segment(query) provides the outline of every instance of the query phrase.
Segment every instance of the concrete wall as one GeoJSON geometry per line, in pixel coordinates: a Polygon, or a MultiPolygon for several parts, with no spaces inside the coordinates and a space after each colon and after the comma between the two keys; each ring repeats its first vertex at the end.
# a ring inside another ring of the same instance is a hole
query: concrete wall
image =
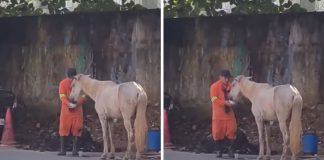
{"type": "Polygon", "coordinates": [[[295,85],[301,93],[304,99],[304,106],[310,106],[324,101],[324,87],[323,83],[324,77],[324,54],[323,56],[324,46],[322,38],[324,35],[324,13],[304,13],[302,14],[261,15],[249,16],[229,16],[208,18],[204,17],[200,18],[168,19],[165,20],[165,72],[165,88],[176,100],[178,104],[184,107],[195,107],[210,112],[209,87],[213,82],[217,80],[220,69],[225,68],[231,69],[234,75],[239,75],[245,66],[249,66],[247,74],[252,75],[254,80],[258,82],[266,82],[274,85],[288,83],[295,85]]]}
{"type": "Polygon", "coordinates": [[[79,72],[84,72],[89,65],[92,64],[91,72],[93,72],[97,79],[104,80],[113,80],[117,82],[123,82],[133,80],[137,81],[144,87],[148,94],[150,104],[159,103],[160,95],[160,10],[145,10],[147,11],[128,12],[93,13],[49,16],[12,18],[0,18],[0,86],[13,91],[18,97],[20,102],[24,103],[28,106],[57,112],[59,109],[58,84],[65,76],[64,72],[66,67],[75,66],[79,72]]]}

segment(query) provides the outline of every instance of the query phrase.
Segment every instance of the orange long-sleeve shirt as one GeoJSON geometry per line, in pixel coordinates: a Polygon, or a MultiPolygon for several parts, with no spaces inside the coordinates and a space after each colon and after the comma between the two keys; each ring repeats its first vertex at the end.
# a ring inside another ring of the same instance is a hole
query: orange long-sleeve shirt
{"type": "Polygon", "coordinates": [[[59,93],[62,104],[61,102],[61,117],[62,115],[77,116],[83,116],[82,107],[83,106],[81,106],[84,100],[83,98],[80,98],[77,103],[77,107],[71,112],[68,107],[69,102],[68,98],[71,91],[71,84],[72,80],[68,78],[62,80],[59,85],[59,93]]]}
{"type": "Polygon", "coordinates": [[[223,90],[224,87],[228,92],[230,89],[231,88],[229,83],[227,84],[222,84],[224,83],[220,80],[218,80],[218,81],[212,84],[210,88],[210,96],[212,104],[212,119],[215,120],[215,119],[222,120],[231,119],[235,118],[233,111],[229,112],[230,113],[225,113],[225,108],[224,110],[225,104],[225,94],[223,90]]]}
{"type": "Polygon", "coordinates": [[[80,98],[77,103],[77,107],[75,109],[71,110],[70,110],[68,106],[69,102],[68,98],[71,91],[71,84],[72,80],[68,78],[62,80],[59,85],[59,93],[61,101],[61,111],[60,118],[59,135],[62,136],[68,136],[71,132],[73,136],[81,136],[81,132],[83,125],[83,113],[82,104],[84,100],[84,97],[80,98]]]}

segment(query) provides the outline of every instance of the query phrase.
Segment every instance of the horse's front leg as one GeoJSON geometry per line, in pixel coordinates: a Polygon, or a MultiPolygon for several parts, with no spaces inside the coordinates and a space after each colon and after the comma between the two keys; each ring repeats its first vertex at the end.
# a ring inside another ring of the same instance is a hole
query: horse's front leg
{"type": "Polygon", "coordinates": [[[112,159],[116,158],[115,157],[115,149],[113,141],[113,135],[114,127],[112,121],[112,119],[109,119],[108,122],[109,140],[110,140],[110,154],[109,158],[112,159]]]}
{"type": "Polygon", "coordinates": [[[286,154],[288,146],[288,132],[286,122],[286,120],[280,120],[279,118],[279,126],[282,133],[283,141],[283,146],[282,155],[280,160],[285,160],[286,158],[286,154]]]}
{"type": "Polygon", "coordinates": [[[259,155],[257,159],[262,159],[264,155],[264,145],[263,130],[263,120],[260,118],[255,117],[258,129],[259,141],[259,155]]]}
{"type": "Polygon", "coordinates": [[[266,148],[266,157],[264,157],[268,160],[270,160],[271,152],[269,141],[270,133],[270,126],[268,122],[264,122],[264,130],[265,134],[266,148]]]}
{"type": "Polygon", "coordinates": [[[131,150],[132,144],[134,137],[133,129],[132,128],[131,121],[128,117],[128,119],[124,117],[124,125],[127,132],[128,137],[128,141],[127,150],[125,154],[124,160],[127,159],[131,158],[130,157],[131,150]]]}
{"type": "Polygon", "coordinates": [[[108,151],[108,143],[107,128],[107,117],[104,115],[100,116],[99,114],[99,117],[102,129],[103,139],[103,144],[104,148],[103,149],[103,154],[101,155],[101,159],[105,160],[107,159],[108,151]]]}

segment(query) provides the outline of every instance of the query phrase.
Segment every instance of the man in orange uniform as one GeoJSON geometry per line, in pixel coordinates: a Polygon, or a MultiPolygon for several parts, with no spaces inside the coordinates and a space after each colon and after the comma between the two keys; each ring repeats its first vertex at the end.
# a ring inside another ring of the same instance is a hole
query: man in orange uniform
{"type": "Polygon", "coordinates": [[[229,79],[232,77],[229,70],[222,70],[218,81],[212,84],[210,88],[210,94],[212,105],[212,135],[214,140],[216,144],[217,153],[217,157],[222,157],[222,142],[226,137],[229,141],[230,145],[228,149],[228,153],[230,157],[234,158],[234,152],[233,148],[234,142],[236,138],[236,132],[237,126],[235,116],[233,111],[231,107],[235,104],[233,101],[229,100],[227,95],[230,90],[230,84],[229,79]]]}
{"type": "Polygon", "coordinates": [[[71,91],[71,83],[73,79],[73,77],[77,74],[75,68],[69,68],[66,73],[67,74],[67,78],[66,78],[60,82],[59,87],[59,94],[61,101],[60,123],[59,125],[60,145],[60,151],[57,155],[66,155],[66,151],[65,142],[67,136],[69,136],[70,132],[72,133],[73,137],[73,148],[72,155],[74,156],[78,156],[78,147],[77,145],[78,141],[78,137],[80,137],[83,126],[83,114],[82,105],[84,101],[84,96],[81,97],[78,101],[79,102],[73,102],[68,99],[69,95],[71,91]]]}

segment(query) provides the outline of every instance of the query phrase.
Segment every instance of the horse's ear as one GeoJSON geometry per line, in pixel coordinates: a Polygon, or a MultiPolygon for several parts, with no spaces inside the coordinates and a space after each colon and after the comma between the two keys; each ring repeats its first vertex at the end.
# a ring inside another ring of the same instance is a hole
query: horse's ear
{"type": "Polygon", "coordinates": [[[234,79],[238,82],[240,82],[242,80],[243,76],[241,74],[240,76],[238,76],[234,79]]]}
{"type": "Polygon", "coordinates": [[[80,79],[81,75],[77,75],[73,77],[73,79],[78,80],[80,79]]]}

